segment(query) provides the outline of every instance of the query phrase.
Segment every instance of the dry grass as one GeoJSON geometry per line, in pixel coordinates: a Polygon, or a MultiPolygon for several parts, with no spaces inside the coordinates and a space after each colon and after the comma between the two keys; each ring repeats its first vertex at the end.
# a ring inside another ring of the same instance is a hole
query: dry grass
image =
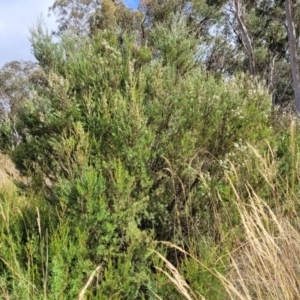
{"type": "Polygon", "coordinates": [[[165,263],[166,269],[169,271],[166,271],[158,267],[156,267],[157,270],[163,273],[169,278],[170,282],[172,282],[179,293],[184,299],[191,300],[198,299],[192,291],[190,287],[185,280],[176,267],[172,264],[163,256],[158,252],[154,250],[152,251],[165,263]]]}
{"type": "Polygon", "coordinates": [[[220,277],[224,284],[228,293],[230,299],[298,299],[300,292],[300,234],[290,223],[287,217],[274,214],[267,204],[252,191],[253,196],[248,204],[237,201],[238,207],[242,222],[243,230],[243,241],[239,241],[240,247],[235,251],[230,254],[232,263],[232,268],[227,278],[220,277]]]}
{"type": "MultiPolygon", "coordinates": [[[[227,176],[228,181],[235,194],[234,202],[238,209],[242,232],[236,240],[239,247],[230,253],[231,263],[231,269],[225,277],[217,274],[226,289],[229,299],[257,299],[261,300],[276,299],[299,299],[300,291],[300,234],[292,224],[300,224],[296,211],[297,198],[294,183],[299,180],[299,174],[291,174],[292,180],[284,179],[279,177],[274,159],[274,155],[270,147],[268,155],[262,156],[251,145],[247,145],[256,159],[256,165],[265,180],[265,184],[271,188],[274,196],[272,208],[263,200],[247,182],[244,187],[247,196],[243,198],[239,193],[231,179],[227,176]],[[284,188],[285,202],[275,192],[279,187],[284,188]]],[[[293,139],[294,129],[292,123],[290,150],[289,154],[295,166],[299,166],[299,151],[295,147],[293,139]]],[[[244,175],[232,167],[235,182],[244,175]]]]}
{"type": "MultiPolygon", "coordinates": [[[[266,157],[261,156],[257,150],[248,145],[250,150],[256,159],[256,166],[262,175],[267,185],[273,190],[281,186],[284,190],[285,202],[274,192],[272,209],[247,182],[244,186],[246,192],[241,195],[236,187],[244,174],[231,164],[231,170],[225,172],[229,183],[235,195],[233,203],[238,209],[240,220],[240,227],[239,234],[234,236],[236,248],[231,250],[228,254],[230,261],[230,265],[226,267],[228,271],[224,275],[215,270],[208,270],[219,279],[226,290],[228,299],[250,300],[255,299],[262,300],[299,299],[300,291],[300,232],[294,227],[300,225],[300,220],[297,214],[297,200],[294,182],[300,181],[300,167],[300,152],[295,148],[292,139],[290,153],[296,167],[293,174],[294,180],[286,180],[285,187],[282,187],[283,179],[278,177],[276,166],[270,156],[274,156],[271,149],[266,157]]],[[[166,242],[160,242],[171,248],[175,248],[191,258],[203,268],[206,268],[199,257],[195,257],[192,253],[188,253],[183,249],[173,244],[166,242]]],[[[182,294],[185,299],[190,299],[182,287],[181,281],[173,280],[168,276],[170,280],[182,294]]],[[[175,278],[178,271],[169,269],[175,278]]],[[[196,295],[190,291],[189,295],[196,295]]],[[[293,135],[293,127],[290,134],[293,135]]],[[[204,299],[199,295],[198,299],[204,299]]]]}
{"type": "Polygon", "coordinates": [[[10,187],[14,185],[13,182],[15,180],[19,180],[20,178],[19,172],[16,169],[12,161],[5,155],[1,153],[0,154],[0,188],[6,186],[10,187]]]}
{"type": "Polygon", "coordinates": [[[28,179],[24,177],[20,176],[19,172],[18,172],[13,163],[6,155],[0,153],[0,195],[5,201],[0,203],[0,208],[3,209],[3,205],[9,209],[9,210],[13,210],[14,207],[18,210],[24,207],[28,207],[29,204],[33,204],[34,201],[29,201],[26,196],[19,193],[17,187],[16,182],[20,183],[21,182],[24,184],[28,184],[28,179]]]}
{"type": "MultiPolygon", "coordinates": [[[[237,243],[239,243],[239,247],[230,253],[231,264],[228,268],[227,274],[223,275],[214,270],[210,270],[223,284],[227,292],[227,299],[232,299],[249,300],[256,299],[260,300],[299,299],[300,291],[300,233],[292,226],[287,218],[282,216],[276,216],[264,201],[254,194],[249,203],[237,202],[244,232],[242,240],[237,237],[237,243]]],[[[204,299],[204,297],[195,297],[195,295],[185,283],[178,270],[174,270],[175,267],[169,268],[167,262],[165,262],[171,274],[167,274],[170,280],[185,299],[204,299]]],[[[170,243],[163,242],[166,246],[174,248],[191,257],[204,268],[205,267],[200,260],[179,247],[170,243]]]]}

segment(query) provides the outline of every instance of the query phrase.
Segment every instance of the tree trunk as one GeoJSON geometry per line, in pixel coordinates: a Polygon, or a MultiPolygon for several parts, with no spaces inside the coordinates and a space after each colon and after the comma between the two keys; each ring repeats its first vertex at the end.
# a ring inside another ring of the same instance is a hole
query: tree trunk
{"type": "Polygon", "coordinates": [[[289,50],[290,66],[291,66],[294,89],[295,103],[297,114],[300,115],[300,82],[299,69],[297,55],[297,50],[296,39],[295,26],[292,15],[291,8],[291,1],[289,0],[285,0],[285,11],[287,23],[288,33],[289,50]]]}
{"type": "Polygon", "coordinates": [[[242,41],[248,55],[250,70],[251,75],[255,76],[256,74],[256,68],[255,64],[254,51],[252,43],[243,19],[241,15],[240,3],[238,2],[241,0],[234,0],[235,10],[235,15],[237,19],[240,30],[242,37],[242,41]]]}

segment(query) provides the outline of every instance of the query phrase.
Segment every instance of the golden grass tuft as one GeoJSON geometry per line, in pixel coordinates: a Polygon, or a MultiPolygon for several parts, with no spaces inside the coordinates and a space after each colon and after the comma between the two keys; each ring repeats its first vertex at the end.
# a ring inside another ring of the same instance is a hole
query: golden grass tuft
{"type": "Polygon", "coordinates": [[[9,158],[8,156],[1,153],[0,154],[0,188],[7,187],[9,188],[10,187],[14,186],[13,180],[19,180],[20,178],[19,172],[16,169],[13,163],[9,158]]]}
{"type": "Polygon", "coordinates": [[[227,278],[219,276],[223,283],[226,289],[230,299],[297,299],[300,294],[300,234],[291,224],[288,216],[281,215],[273,212],[271,208],[249,187],[248,188],[251,192],[251,196],[248,203],[243,202],[240,198],[236,201],[241,219],[243,230],[242,240],[239,238],[236,239],[240,246],[230,254],[231,260],[231,271],[227,273],[227,278]]]}
{"type": "MultiPolygon", "coordinates": [[[[296,167],[291,178],[281,178],[278,174],[277,166],[274,162],[274,154],[269,146],[269,153],[264,156],[252,146],[248,144],[249,153],[254,156],[256,165],[266,185],[270,187],[274,196],[271,204],[267,203],[249,183],[242,180],[245,170],[231,164],[230,170],[225,170],[225,175],[232,189],[234,195],[232,201],[237,208],[240,221],[238,235],[232,232],[230,239],[235,246],[227,253],[230,264],[225,266],[227,271],[223,275],[214,269],[208,269],[199,257],[174,244],[167,242],[157,242],[170,248],[174,248],[189,257],[220,280],[226,291],[227,299],[256,300],[280,300],[299,299],[300,291],[300,233],[298,229],[300,222],[297,209],[299,203],[296,194],[295,182],[299,181],[300,152],[295,147],[291,138],[290,150],[289,154],[296,167]],[[282,193],[275,193],[280,187],[282,193]],[[243,184],[243,193],[240,185],[243,184]],[[281,199],[284,194],[285,200],[281,199]]],[[[204,299],[201,295],[197,298],[193,292],[182,277],[176,281],[179,271],[169,267],[167,262],[163,259],[167,268],[172,275],[166,273],[166,271],[160,270],[168,276],[170,280],[185,299],[204,299]]],[[[155,251],[157,255],[161,256],[155,251]]]]}
{"type": "MultiPolygon", "coordinates": [[[[300,220],[296,213],[298,201],[294,183],[299,180],[299,174],[293,172],[290,178],[282,178],[278,175],[278,171],[274,153],[269,145],[268,154],[261,155],[253,146],[247,145],[251,153],[255,156],[256,165],[266,185],[273,191],[272,208],[248,182],[243,185],[247,195],[241,195],[236,187],[237,182],[242,182],[243,173],[232,166],[233,177],[226,173],[228,181],[235,195],[234,203],[238,209],[241,233],[236,238],[237,248],[232,250],[229,254],[231,262],[226,275],[217,274],[226,289],[229,299],[256,299],[261,300],[298,299],[300,294],[300,234],[296,227],[300,224],[300,220]],[[275,192],[281,187],[282,194],[275,192]]],[[[293,140],[294,128],[291,124],[291,134],[290,153],[287,153],[293,161],[293,165],[298,166],[300,161],[298,151],[293,140]]]]}

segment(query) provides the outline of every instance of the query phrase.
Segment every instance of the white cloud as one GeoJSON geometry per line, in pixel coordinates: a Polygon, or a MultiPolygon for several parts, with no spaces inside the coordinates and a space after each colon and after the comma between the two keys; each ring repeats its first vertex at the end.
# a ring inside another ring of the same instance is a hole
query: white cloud
{"type": "Polygon", "coordinates": [[[49,18],[47,17],[48,11],[48,7],[53,4],[54,0],[0,0],[0,68],[7,62],[14,60],[34,60],[34,59],[31,53],[31,46],[29,40],[30,33],[29,28],[34,26],[37,22],[37,19],[43,14],[46,24],[50,30],[55,28],[55,21],[53,17],[49,18]]]}
{"type": "MultiPolygon", "coordinates": [[[[13,60],[35,60],[31,52],[31,46],[29,40],[30,35],[29,28],[34,27],[42,13],[47,26],[50,31],[56,28],[55,19],[53,16],[49,18],[47,17],[48,13],[48,9],[54,2],[54,0],[0,0],[0,68],[6,63],[13,60]]],[[[131,7],[136,7],[139,0],[125,0],[124,3],[131,7]]]]}

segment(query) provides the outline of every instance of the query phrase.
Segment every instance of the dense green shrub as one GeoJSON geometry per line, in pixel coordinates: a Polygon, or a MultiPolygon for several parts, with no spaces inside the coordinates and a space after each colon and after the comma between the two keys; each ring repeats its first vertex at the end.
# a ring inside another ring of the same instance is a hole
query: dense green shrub
{"type": "MultiPolygon", "coordinates": [[[[18,169],[30,178],[27,190],[1,197],[2,220],[1,233],[3,244],[0,249],[0,286],[4,293],[16,299],[75,299],[85,285],[89,283],[84,291],[87,299],[155,299],[156,294],[165,299],[183,299],[163,271],[168,264],[152,251],[156,250],[185,277],[193,291],[210,299],[224,299],[225,291],[214,270],[226,275],[227,253],[235,247],[231,234],[238,234],[239,214],[234,200],[236,189],[246,202],[249,195],[245,186],[250,186],[272,205],[274,189],[265,175],[261,156],[278,165],[278,182],[282,182],[295,168],[295,154],[300,140],[295,127],[292,131],[274,126],[270,106],[270,98],[263,86],[244,74],[217,80],[207,75],[196,61],[197,43],[188,33],[183,20],[174,18],[174,25],[157,27],[153,32],[151,45],[138,48],[132,36],[122,36],[110,31],[101,31],[91,38],[65,36],[56,44],[41,32],[33,38],[33,45],[48,82],[43,89],[37,87],[18,118],[16,125],[22,137],[21,143],[10,154],[18,169]],[[206,268],[197,265],[194,260],[175,248],[156,246],[155,240],[168,242],[178,246],[202,261],[206,268]],[[8,209],[13,197],[21,197],[23,192],[29,204],[13,209],[8,209]],[[171,51],[182,35],[185,40],[175,52],[171,51]],[[96,269],[95,278],[88,279],[96,269]]],[[[291,189],[299,185],[298,173],[289,182],[291,189]]],[[[284,198],[283,186],[277,187],[284,198]]],[[[2,133],[7,132],[7,127],[2,127],[2,133]]]]}

